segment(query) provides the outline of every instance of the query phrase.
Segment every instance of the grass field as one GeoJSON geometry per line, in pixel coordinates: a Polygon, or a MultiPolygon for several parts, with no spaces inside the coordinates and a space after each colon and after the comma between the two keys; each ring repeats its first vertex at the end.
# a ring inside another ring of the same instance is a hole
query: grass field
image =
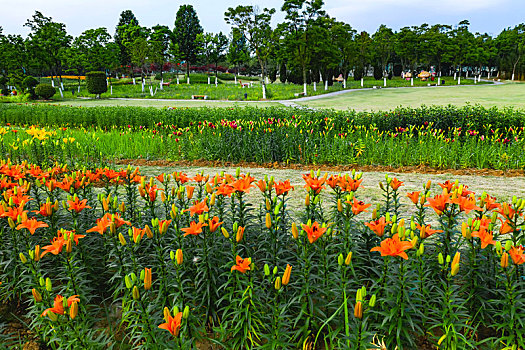
{"type": "Polygon", "coordinates": [[[159,108],[166,107],[177,107],[181,108],[186,107],[232,107],[236,106],[243,107],[247,106],[256,107],[261,107],[280,106],[281,104],[277,102],[253,102],[231,101],[207,101],[197,100],[175,101],[170,101],[162,100],[162,101],[146,99],[140,100],[129,100],[107,99],[102,99],[98,100],[92,99],[69,99],[65,100],[48,102],[51,104],[55,104],[86,107],[115,106],[127,106],[150,107],[155,107],[159,108]]]}
{"type": "Polygon", "coordinates": [[[342,110],[353,109],[360,111],[367,110],[390,110],[398,106],[415,107],[422,105],[454,105],[461,106],[468,103],[486,106],[525,108],[525,84],[515,84],[468,86],[451,86],[445,87],[389,89],[354,91],[348,93],[316,100],[295,102],[300,105],[315,108],[330,108],[342,110]]]}

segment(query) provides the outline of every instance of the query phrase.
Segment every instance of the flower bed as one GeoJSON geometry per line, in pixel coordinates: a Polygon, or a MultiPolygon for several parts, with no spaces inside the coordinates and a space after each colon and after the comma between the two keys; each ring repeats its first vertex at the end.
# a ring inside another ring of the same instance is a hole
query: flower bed
{"type": "MultiPolygon", "coordinates": [[[[414,349],[432,343],[444,348],[523,347],[524,288],[523,217],[525,201],[515,198],[509,203],[501,203],[486,193],[477,196],[465,185],[448,181],[434,186],[428,181],[418,192],[403,193],[403,181],[387,176],[380,185],[384,199],[381,203],[364,203],[360,197],[361,174],[354,172],[338,176],[311,172],[304,175],[304,208],[291,212],[287,204],[293,186],[286,180],[252,178],[249,174],[188,175],[178,172],[145,178],[138,168],[69,170],[65,165],[44,168],[28,163],[18,164],[2,161],[0,165],[0,233],[0,298],[11,305],[23,305],[17,312],[31,330],[31,337],[53,348],[128,346],[139,348],[189,348],[190,343],[202,348],[210,342],[229,349],[260,347],[275,348],[340,348],[365,349],[381,346],[414,349]],[[407,195],[415,215],[408,216],[399,198],[407,195]]],[[[13,345],[17,340],[13,338],[4,340],[13,345]]]]}

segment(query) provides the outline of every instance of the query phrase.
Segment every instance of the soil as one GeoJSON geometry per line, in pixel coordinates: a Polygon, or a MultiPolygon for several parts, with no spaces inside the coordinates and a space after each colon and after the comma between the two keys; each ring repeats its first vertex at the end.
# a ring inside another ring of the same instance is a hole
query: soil
{"type": "Polygon", "coordinates": [[[418,166],[409,166],[399,167],[376,165],[368,165],[364,166],[352,165],[341,165],[319,164],[315,165],[275,163],[266,163],[262,164],[253,162],[241,162],[237,163],[229,162],[199,160],[191,161],[174,161],[156,160],[134,159],[124,159],[115,161],[115,164],[120,165],[148,166],[165,167],[186,167],[190,166],[207,167],[230,167],[253,168],[281,169],[302,170],[308,171],[320,169],[322,171],[327,171],[336,173],[350,171],[354,169],[361,172],[382,172],[405,173],[432,174],[468,175],[479,176],[518,177],[525,176],[525,169],[510,169],[506,170],[486,169],[471,168],[457,169],[440,169],[422,165],[418,166]]]}

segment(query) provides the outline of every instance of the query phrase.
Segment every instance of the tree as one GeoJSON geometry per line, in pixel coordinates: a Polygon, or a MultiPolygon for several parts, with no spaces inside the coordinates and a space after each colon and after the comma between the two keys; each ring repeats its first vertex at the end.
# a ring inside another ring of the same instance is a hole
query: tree
{"type": "Polygon", "coordinates": [[[233,27],[238,29],[246,39],[256,56],[261,69],[262,81],[263,99],[266,99],[266,95],[265,80],[266,76],[265,65],[267,59],[271,52],[272,48],[270,44],[272,37],[272,30],[270,26],[271,19],[276,10],[264,8],[262,12],[256,7],[239,5],[235,8],[230,8],[225,13],[225,21],[233,27]]]}
{"type": "Polygon", "coordinates": [[[288,33],[286,42],[288,47],[288,50],[292,55],[293,60],[297,62],[301,68],[302,72],[304,88],[305,97],[307,93],[307,76],[308,66],[312,57],[313,47],[316,43],[311,41],[311,34],[310,36],[311,27],[315,25],[315,20],[320,16],[325,16],[325,12],[321,9],[323,5],[323,0],[285,0],[281,10],[286,13],[285,22],[281,24],[284,32],[288,33]]]}
{"type": "Polygon", "coordinates": [[[512,73],[511,79],[514,80],[517,68],[520,62],[525,56],[525,24],[521,24],[511,29],[511,28],[504,29],[498,36],[495,41],[495,44],[498,51],[500,70],[503,71],[511,71],[512,73]]]}
{"type": "Polygon", "coordinates": [[[32,56],[38,59],[42,62],[57,75],[58,75],[61,82],[61,75],[62,61],[72,39],[72,37],[66,33],[65,24],[61,23],[53,22],[51,17],[46,17],[37,10],[30,20],[28,20],[24,26],[30,27],[31,32],[28,37],[28,48],[32,56]]]}
{"type": "Polygon", "coordinates": [[[227,53],[226,57],[229,63],[233,64],[235,68],[235,74],[238,74],[238,67],[249,59],[249,48],[246,39],[239,29],[234,27],[230,35],[230,42],[227,53]]]}
{"type": "Polygon", "coordinates": [[[365,30],[356,36],[356,60],[354,74],[354,78],[356,77],[356,73],[362,77],[365,76],[368,70],[368,66],[371,60],[371,52],[372,40],[369,34],[365,30]]]}
{"type": "Polygon", "coordinates": [[[210,54],[210,59],[214,64],[215,74],[217,77],[217,67],[219,62],[225,58],[225,52],[228,47],[229,41],[226,35],[225,36],[221,31],[213,36],[212,41],[212,48],[210,54]]]}
{"type": "Polygon", "coordinates": [[[192,5],[182,5],[177,12],[175,21],[175,25],[173,33],[173,39],[178,45],[178,47],[180,58],[186,62],[186,71],[188,78],[190,73],[190,68],[191,62],[195,62],[200,46],[197,40],[198,36],[203,33],[203,29],[200,24],[197,14],[192,5]]]}
{"type": "Polygon", "coordinates": [[[124,35],[125,30],[126,26],[132,24],[138,26],[139,22],[131,10],[124,10],[120,15],[119,21],[116,27],[116,31],[114,39],[119,48],[119,59],[121,65],[126,66],[130,64],[131,60],[127,51],[126,47],[124,43],[126,41],[134,41],[135,38],[132,39],[128,38],[125,40],[124,35]]]}
{"type": "Polygon", "coordinates": [[[471,24],[466,20],[462,20],[458,25],[458,27],[451,32],[450,60],[453,64],[454,68],[459,68],[460,76],[462,71],[463,65],[468,59],[473,42],[474,37],[472,33],[469,32],[468,27],[471,24]]]}
{"type": "Polygon", "coordinates": [[[152,31],[150,35],[150,57],[151,61],[158,65],[160,69],[161,80],[163,76],[163,70],[164,64],[168,59],[169,55],[170,43],[172,39],[173,34],[169,28],[169,27],[161,25],[157,25],[152,27],[152,31]]]}
{"type": "Polygon", "coordinates": [[[411,28],[407,27],[403,27],[400,31],[396,33],[395,38],[395,51],[397,55],[401,61],[403,71],[405,71],[408,65],[413,72],[416,68],[416,65],[418,61],[418,54],[417,45],[419,45],[419,40],[418,35],[414,27],[411,28]]]}
{"type": "Polygon", "coordinates": [[[71,53],[68,57],[68,62],[71,62],[70,66],[73,65],[77,65],[81,66],[83,72],[87,71],[102,70],[115,67],[118,62],[118,56],[117,47],[114,43],[110,42],[111,37],[106,28],[98,28],[84,31],[81,35],[74,40],[71,49],[71,53]]]}
{"type": "MultiPolygon", "coordinates": [[[[382,77],[388,77],[387,66],[388,64],[393,52],[393,42],[394,34],[391,28],[386,27],[385,25],[381,25],[376,32],[372,35],[373,44],[373,48],[376,60],[376,64],[378,64],[381,69],[382,73],[382,77]]],[[[375,76],[379,74],[374,73],[375,76]]]]}
{"type": "Polygon", "coordinates": [[[338,56],[337,59],[340,63],[341,70],[344,78],[347,79],[350,68],[354,64],[356,57],[356,45],[355,38],[356,32],[350,25],[343,22],[334,22],[331,27],[330,33],[330,37],[334,45],[337,49],[338,56]]]}

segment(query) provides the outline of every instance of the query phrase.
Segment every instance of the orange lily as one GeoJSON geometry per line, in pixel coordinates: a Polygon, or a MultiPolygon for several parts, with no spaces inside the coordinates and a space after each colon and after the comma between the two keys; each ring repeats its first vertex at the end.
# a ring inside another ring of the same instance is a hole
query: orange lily
{"type": "Polygon", "coordinates": [[[208,224],[210,231],[211,232],[215,232],[217,229],[223,222],[219,222],[219,218],[216,216],[215,216],[210,220],[209,219],[208,224]]]}
{"type": "Polygon", "coordinates": [[[371,229],[377,236],[382,237],[384,234],[384,232],[386,225],[391,223],[391,221],[386,221],[385,217],[382,217],[377,220],[365,223],[365,225],[371,229]]]}
{"type": "Polygon", "coordinates": [[[433,198],[427,198],[427,202],[429,203],[424,206],[429,206],[439,215],[441,215],[446,208],[448,203],[451,203],[450,196],[449,194],[443,194],[441,195],[437,195],[433,198]]]}
{"type": "Polygon", "coordinates": [[[305,180],[306,184],[304,187],[308,189],[313,191],[315,195],[319,194],[323,188],[324,190],[326,186],[323,186],[326,180],[324,177],[320,179],[310,177],[310,175],[303,175],[303,179],[305,180]]]}
{"type": "Polygon", "coordinates": [[[49,227],[46,223],[38,221],[34,218],[32,218],[24,221],[15,228],[18,230],[24,228],[28,229],[32,236],[35,232],[37,230],[35,229],[49,227]]]}
{"type": "Polygon", "coordinates": [[[87,199],[84,199],[80,201],[78,197],[74,197],[76,198],[73,200],[68,200],[67,203],[69,206],[69,210],[71,211],[75,211],[76,213],[80,213],[83,209],[88,208],[92,208],[89,206],[87,206],[87,199]]]}
{"type": "Polygon", "coordinates": [[[476,207],[476,202],[475,198],[463,197],[459,197],[457,198],[452,200],[452,203],[457,204],[459,205],[460,209],[460,211],[463,211],[468,214],[471,210],[481,211],[483,209],[477,206],[476,207]]]}
{"type": "Polygon", "coordinates": [[[413,203],[417,205],[419,201],[419,197],[421,192],[419,191],[413,191],[415,192],[408,193],[407,196],[413,203]]]}
{"type": "Polygon", "coordinates": [[[381,256],[398,256],[406,260],[409,259],[405,251],[405,250],[413,248],[412,242],[408,241],[401,241],[397,233],[392,238],[388,238],[382,241],[379,247],[375,247],[371,249],[371,252],[375,251],[379,251],[381,254],[381,256]]]}
{"type": "Polygon", "coordinates": [[[216,193],[217,195],[221,195],[229,197],[231,196],[231,194],[235,192],[235,189],[231,186],[225,183],[222,183],[217,189],[216,193]]]}
{"type": "MultiPolygon", "coordinates": [[[[66,314],[64,307],[63,299],[64,299],[61,295],[57,295],[54,300],[54,304],[52,308],[49,308],[45,310],[44,311],[41,315],[41,317],[45,316],[50,312],[51,312],[58,315],[62,315],[66,314]]],[[[80,302],[80,300],[77,295],[72,295],[74,296],[70,296],[67,300],[68,307],[70,307],[73,302],[80,302]]]]}
{"type": "Polygon", "coordinates": [[[439,233],[444,231],[442,230],[437,230],[431,229],[431,225],[429,224],[423,226],[417,223],[415,223],[416,228],[419,229],[420,233],[420,238],[423,239],[427,238],[436,233],[439,233]]]}
{"type": "Polygon", "coordinates": [[[345,202],[352,205],[352,211],[354,215],[357,215],[364,211],[366,212],[367,211],[366,209],[372,205],[370,204],[366,204],[362,201],[358,201],[354,196],[354,198],[352,202],[348,201],[345,202]]]}
{"type": "Polygon", "coordinates": [[[195,214],[200,215],[204,213],[209,211],[209,207],[207,206],[206,199],[202,200],[204,201],[199,202],[195,202],[195,204],[191,207],[183,211],[190,211],[190,215],[192,216],[195,214]]]}
{"type": "Polygon", "coordinates": [[[511,257],[515,265],[520,265],[524,263],[525,263],[525,257],[523,245],[518,247],[513,247],[509,250],[509,254],[511,257]]]}
{"type": "Polygon", "coordinates": [[[289,180],[287,180],[283,182],[279,182],[275,184],[276,195],[287,195],[290,190],[294,190],[294,186],[291,185],[289,180]]]}
{"type": "Polygon", "coordinates": [[[173,318],[169,312],[166,313],[167,318],[166,323],[163,323],[158,326],[159,328],[164,329],[168,331],[176,338],[179,334],[181,326],[181,322],[183,313],[181,312],[180,312],[174,317],[173,318]]]}
{"type": "Polygon", "coordinates": [[[476,237],[480,238],[481,246],[482,249],[486,248],[489,244],[494,245],[497,243],[493,240],[493,234],[488,231],[485,227],[479,227],[481,228],[477,231],[472,232],[472,237],[476,237]]]}
{"type": "Polygon", "coordinates": [[[181,231],[185,232],[184,236],[193,235],[198,236],[201,232],[202,234],[202,227],[207,226],[207,224],[191,222],[189,228],[182,228],[181,231]]]}
{"type": "Polygon", "coordinates": [[[236,265],[232,266],[231,271],[232,272],[235,270],[240,271],[238,272],[244,273],[247,271],[251,270],[251,266],[250,268],[251,262],[251,258],[248,258],[244,259],[237,255],[236,258],[236,265]]]}
{"type": "Polygon", "coordinates": [[[394,177],[391,181],[389,185],[394,190],[396,190],[404,184],[404,182],[397,180],[398,179],[394,177]]]}
{"type": "Polygon", "coordinates": [[[252,187],[252,183],[254,179],[252,177],[246,176],[246,177],[239,179],[232,183],[232,187],[233,187],[235,191],[247,193],[249,193],[250,188],[252,187]]]}
{"type": "Polygon", "coordinates": [[[302,228],[307,234],[308,239],[311,244],[313,243],[319,238],[327,231],[327,227],[320,227],[318,222],[315,222],[310,226],[304,224],[303,223],[302,228]]]}

